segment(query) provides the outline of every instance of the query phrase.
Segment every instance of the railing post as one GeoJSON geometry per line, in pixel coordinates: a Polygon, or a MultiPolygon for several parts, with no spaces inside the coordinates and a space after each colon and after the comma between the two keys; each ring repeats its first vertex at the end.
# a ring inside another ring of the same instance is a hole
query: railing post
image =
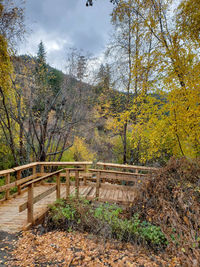
{"type": "Polygon", "coordinates": [[[32,182],[28,187],[28,205],[27,205],[28,207],[27,211],[28,223],[34,223],[33,212],[33,189],[34,187],[32,182]]]}
{"type": "MultiPolygon", "coordinates": [[[[36,166],[33,166],[32,169],[32,174],[35,175],[36,173],[36,166]]],[[[36,188],[36,183],[34,185],[36,188]]]]}
{"type": "Polygon", "coordinates": [[[69,198],[70,194],[70,174],[69,170],[66,169],[66,199],[69,198]]]}
{"type": "Polygon", "coordinates": [[[56,176],[56,185],[57,183],[56,190],[56,199],[60,199],[60,174],[59,172],[56,176]]]}
{"type": "MultiPolygon", "coordinates": [[[[87,184],[87,179],[86,174],[83,178],[84,182],[84,186],[88,185],[87,184]]],[[[87,165],[84,165],[83,168],[84,169],[84,173],[88,172],[87,171],[87,165]]]]}
{"type": "MultiPolygon", "coordinates": [[[[104,170],[107,170],[107,166],[105,164],[103,167],[104,170]]],[[[105,183],[106,179],[104,177],[103,179],[103,183],[105,183]]]]}
{"type": "Polygon", "coordinates": [[[78,198],[79,196],[79,171],[77,170],[75,170],[75,197],[78,198]]]}
{"type": "MultiPolygon", "coordinates": [[[[44,174],[44,165],[40,165],[40,175],[43,176],[44,174]]],[[[44,184],[44,180],[43,182],[42,180],[40,184],[43,185],[44,184]]]]}
{"type": "MultiPolygon", "coordinates": [[[[21,170],[17,171],[17,180],[20,180],[21,178],[21,170]]],[[[21,193],[21,187],[22,186],[18,185],[18,195],[22,194],[21,193]]]]}
{"type": "Polygon", "coordinates": [[[100,197],[99,196],[100,180],[100,174],[101,174],[99,170],[97,173],[96,186],[96,198],[100,197]]]}
{"type": "MultiPolygon", "coordinates": [[[[7,174],[6,175],[5,180],[5,184],[9,184],[10,182],[10,173],[9,173],[7,174]]],[[[5,199],[8,200],[10,196],[10,189],[7,189],[5,195],[5,199]]]]}
{"type": "Polygon", "coordinates": [[[36,174],[36,166],[33,166],[32,171],[33,174],[36,174]]]}
{"type": "Polygon", "coordinates": [[[44,172],[44,165],[40,165],[40,172],[42,176],[44,172]]]}

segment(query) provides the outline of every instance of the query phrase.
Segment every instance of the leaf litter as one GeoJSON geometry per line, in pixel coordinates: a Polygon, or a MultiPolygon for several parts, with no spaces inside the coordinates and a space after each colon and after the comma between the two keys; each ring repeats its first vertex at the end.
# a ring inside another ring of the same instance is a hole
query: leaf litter
{"type": "Polygon", "coordinates": [[[113,267],[128,266],[150,267],[159,266],[178,266],[178,260],[174,258],[168,261],[163,259],[162,255],[156,255],[142,247],[128,243],[125,243],[113,240],[106,241],[88,233],[72,232],[69,233],[60,231],[49,232],[42,235],[36,234],[32,231],[27,231],[22,233],[22,237],[19,238],[15,248],[12,252],[12,260],[7,264],[10,266],[20,266],[24,267],[43,266],[63,266],[61,267],[86,266],[90,267],[107,266],[113,267]]]}

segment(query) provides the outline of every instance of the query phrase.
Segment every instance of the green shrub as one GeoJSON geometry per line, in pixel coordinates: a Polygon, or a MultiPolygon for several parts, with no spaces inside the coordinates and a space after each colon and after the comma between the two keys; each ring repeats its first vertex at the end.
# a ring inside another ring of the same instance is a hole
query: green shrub
{"type": "Polygon", "coordinates": [[[96,206],[89,201],[83,198],[78,201],[72,197],[68,201],[62,200],[56,202],[55,205],[51,205],[48,221],[51,225],[53,222],[53,228],[61,228],[67,230],[78,230],[92,232],[92,233],[102,235],[107,238],[115,238],[122,241],[126,241],[133,242],[135,241],[144,243],[154,248],[163,248],[167,246],[167,241],[164,234],[162,233],[161,228],[150,223],[145,221],[142,222],[139,218],[139,214],[136,214],[130,218],[123,218],[123,209],[116,205],[111,205],[107,203],[99,204],[96,206]]]}
{"type": "Polygon", "coordinates": [[[140,234],[142,238],[148,242],[149,242],[155,245],[159,245],[166,244],[168,243],[165,236],[162,232],[160,227],[150,224],[149,222],[143,221],[140,225],[140,234]]]}
{"type": "Polygon", "coordinates": [[[62,213],[65,218],[70,221],[75,219],[76,209],[74,209],[74,207],[69,206],[71,205],[67,205],[63,208],[62,209],[62,213]]]}
{"type": "Polygon", "coordinates": [[[122,211],[122,210],[119,206],[115,205],[110,205],[107,203],[105,204],[101,204],[95,209],[94,210],[94,216],[99,219],[104,220],[111,223],[114,219],[119,217],[119,215],[122,211]]]}

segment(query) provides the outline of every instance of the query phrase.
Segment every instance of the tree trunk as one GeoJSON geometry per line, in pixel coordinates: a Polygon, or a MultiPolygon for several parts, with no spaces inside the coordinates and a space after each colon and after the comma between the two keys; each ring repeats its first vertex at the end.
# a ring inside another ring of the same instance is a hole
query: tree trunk
{"type": "Polygon", "coordinates": [[[126,164],[127,162],[127,121],[124,125],[123,134],[123,164],[126,164]]]}
{"type": "Polygon", "coordinates": [[[5,112],[6,117],[7,121],[7,126],[5,122],[5,124],[9,134],[9,144],[8,144],[11,150],[15,165],[18,165],[16,154],[16,150],[14,140],[12,131],[12,127],[10,119],[9,112],[7,108],[7,107],[4,94],[2,89],[0,86],[0,92],[2,96],[2,101],[5,112]]]}

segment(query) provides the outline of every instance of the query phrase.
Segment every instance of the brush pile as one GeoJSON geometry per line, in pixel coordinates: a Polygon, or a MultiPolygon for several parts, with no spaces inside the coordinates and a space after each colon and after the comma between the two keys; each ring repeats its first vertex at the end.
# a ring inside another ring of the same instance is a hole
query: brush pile
{"type": "Polygon", "coordinates": [[[200,161],[197,160],[192,162],[185,159],[186,158],[178,159],[172,158],[165,168],[161,169],[158,174],[155,174],[146,181],[141,189],[136,201],[131,209],[131,214],[139,213],[142,219],[153,223],[160,226],[168,241],[168,245],[165,251],[171,254],[176,254],[181,261],[182,266],[200,266],[200,187],[200,161]]]}

